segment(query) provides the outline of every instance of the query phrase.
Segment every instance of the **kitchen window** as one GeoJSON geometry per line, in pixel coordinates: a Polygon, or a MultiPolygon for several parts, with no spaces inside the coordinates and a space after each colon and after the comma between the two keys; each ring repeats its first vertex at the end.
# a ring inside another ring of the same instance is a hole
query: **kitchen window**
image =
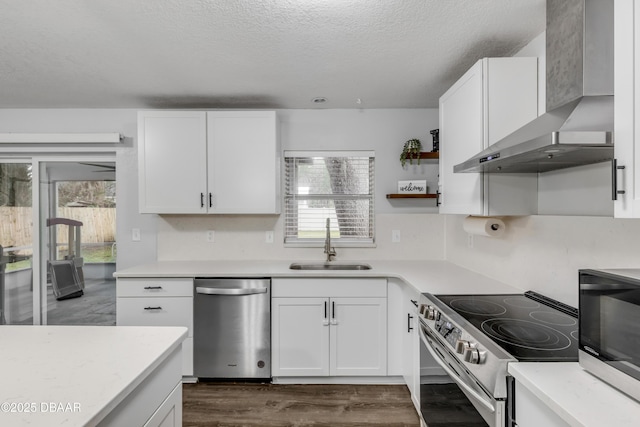
{"type": "Polygon", "coordinates": [[[286,244],[305,246],[322,246],[326,237],[326,223],[329,218],[332,245],[337,246],[371,246],[374,242],[374,151],[327,152],[285,151],[285,220],[284,231],[286,244]]]}

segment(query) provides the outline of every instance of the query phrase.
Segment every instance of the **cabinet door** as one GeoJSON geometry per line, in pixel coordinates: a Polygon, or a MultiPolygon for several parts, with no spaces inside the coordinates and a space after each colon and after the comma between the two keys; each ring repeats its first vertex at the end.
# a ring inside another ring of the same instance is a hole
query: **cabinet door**
{"type": "Polygon", "coordinates": [[[387,315],[386,298],[331,298],[331,318],[330,347],[331,375],[340,376],[358,376],[387,375],[387,315]]]}
{"type": "Polygon", "coordinates": [[[440,213],[455,214],[468,214],[483,215],[483,173],[462,173],[454,174],[453,167],[457,164],[464,162],[484,149],[483,140],[483,72],[482,61],[479,61],[460,78],[440,99],[439,104],[440,154],[439,168],[440,213]]]}
{"type": "Polygon", "coordinates": [[[615,52],[614,105],[615,111],[614,130],[615,138],[614,151],[618,166],[625,168],[616,171],[617,181],[617,190],[625,192],[617,195],[617,199],[614,203],[614,216],[618,218],[640,218],[640,173],[636,173],[636,169],[640,167],[640,151],[635,143],[640,137],[640,90],[636,84],[640,82],[640,7],[632,0],[619,0],[614,3],[615,23],[615,52]]]}
{"type": "Polygon", "coordinates": [[[537,427],[541,426],[550,427],[567,427],[570,425],[566,422],[540,399],[518,381],[516,381],[515,404],[515,414],[516,422],[518,427],[537,427]]]}
{"type": "Polygon", "coordinates": [[[272,298],[272,373],[273,377],[282,376],[329,376],[329,323],[328,318],[329,302],[328,298],[272,298]]]}
{"type": "Polygon", "coordinates": [[[180,382],[173,391],[145,424],[144,427],[182,427],[182,385],[180,382]]]}
{"type": "Polygon", "coordinates": [[[239,213],[272,214],[279,213],[279,167],[275,111],[233,111],[231,112],[207,112],[208,170],[208,187],[212,197],[212,206],[209,211],[215,213],[239,213]]]}
{"type": "Polygon", "coordinates": [[[403,331],[403,376],[411,394],[414,405],[419,405],[419,382],[420,378],[419,343],[419,337],[418,332],[419,324],[417,306],[413,303],[418,301],[418,293],[409,286],[405,287],[403,307],[406,318],[406,327],[403,331]]]}
{"type": "Polygon", "coordinates": [[[143,111],[138,113],[139,207],[141,213],[206,213],[204,201],[207,192],[206,185],[206,116],[204,112],[148,111],[143,111]]]}
{"type": "Polygon", "coordinates": [[[479,61],[460,78],[440,99],[440,175],[439,190],[441,194],[440,213],[479,215],[516,215],[535,214],[537,210],[537,174],[506,174],[454,173],[452,167],[467,160],[522,126],[537,117],[537,58],[512,57],[507,58],[486,58],[479,61]]]}

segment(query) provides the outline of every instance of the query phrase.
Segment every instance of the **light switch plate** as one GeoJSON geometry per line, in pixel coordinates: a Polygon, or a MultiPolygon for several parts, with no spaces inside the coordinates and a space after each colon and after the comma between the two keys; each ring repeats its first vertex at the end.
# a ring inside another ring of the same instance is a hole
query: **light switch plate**
{"type": "Polygon", "coordinates": [[[400,230],[392,230],[392,242],[395,243],[399,243],[401,240],[401,234],[400,230]]]}
{"type": "Polygon", "coordinates": [[[273,243],[274,241],[274,231],[273,231],[270,230],[265,232],[265,242],[268,243],[273,243]]]}
{"type": "Polygon", "coordinates": [[[138,228],[133,228],[132,231],[132,241],[139,241],[141,240],[141,236],[140,229],[138,228]]]}
{"type": "Polygon", "coordinates": [[[206,233],[206,241],[210,243],[213,243],[215,240],[215,234],[214,230],[208,230],[206,233]]]}

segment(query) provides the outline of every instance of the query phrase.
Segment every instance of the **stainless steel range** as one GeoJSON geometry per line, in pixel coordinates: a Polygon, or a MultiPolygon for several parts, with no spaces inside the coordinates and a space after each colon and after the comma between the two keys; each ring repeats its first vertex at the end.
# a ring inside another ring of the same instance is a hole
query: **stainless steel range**
{"type": "Polygon", "coordinates": [[[529,290],[524,294],[474,295],[441,295],[421,294],[419,305],[421,352],[427,353],[436,360],[452,380],[459,386],[459,390],[441,389],[425,380],[421,388],[421,410],[424,421],[431,426],[438,422],[429,420],[431,415],[429,394],[439,395],[448,394],[447,402],[455,402],[450,417],[457,417],[459,425],[474,426],[513,426],[512,405],[513,401],[513,389],[507,371],[507,364],[519,361],[578,361],[578,322],[576,309],[529,290]],[[455,391],[465,396],[454,397],[455,391]]]}

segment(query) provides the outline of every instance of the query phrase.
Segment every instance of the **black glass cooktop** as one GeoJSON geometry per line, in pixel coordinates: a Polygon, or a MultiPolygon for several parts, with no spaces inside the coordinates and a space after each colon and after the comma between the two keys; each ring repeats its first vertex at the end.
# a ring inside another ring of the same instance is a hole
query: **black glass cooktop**
{"type": "Polygon", "coordinates": [[[578,310],[530,291],[524,294],[474,295],[436,295],[436,297],[464,318],[514,357],[520,361],[578,361],[578,310]]]}

